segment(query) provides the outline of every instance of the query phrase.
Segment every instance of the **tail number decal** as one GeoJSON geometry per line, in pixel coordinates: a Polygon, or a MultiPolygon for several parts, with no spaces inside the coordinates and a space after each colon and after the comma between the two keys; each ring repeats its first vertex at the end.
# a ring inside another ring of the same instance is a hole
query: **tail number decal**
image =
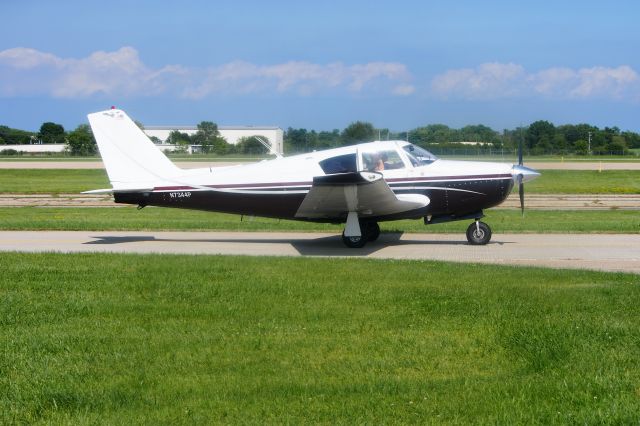
{"type": "Polygon", "coordinates": [[[190,198],[191,196],[191,192],[170,192],[169,194],[170,198],[174,199],[181,198],[190,198]]]}

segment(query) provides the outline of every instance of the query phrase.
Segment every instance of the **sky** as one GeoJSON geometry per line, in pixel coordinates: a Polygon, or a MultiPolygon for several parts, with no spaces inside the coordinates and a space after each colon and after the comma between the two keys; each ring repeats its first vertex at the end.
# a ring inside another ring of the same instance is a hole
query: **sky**
{"type": "Polygon", "coordinates": [[[341,129],[357,119],[372,122],[376,127],[402,131],[429,124],[442,123],[456,128],[471,124],[484,124],[501,131],[544,119],[557,124],[586,123],[640,132],[640,2],[634,1],[455,1],[241,1],[92,1],[0,0],[0,121],[1,125],[37,131],[42,123],[50,120],[70,129],[87,122],[86,114],[116,106],[145,125],[194,125],[206,119],[222,125],[270,125],[321,130],[341,129]]]}

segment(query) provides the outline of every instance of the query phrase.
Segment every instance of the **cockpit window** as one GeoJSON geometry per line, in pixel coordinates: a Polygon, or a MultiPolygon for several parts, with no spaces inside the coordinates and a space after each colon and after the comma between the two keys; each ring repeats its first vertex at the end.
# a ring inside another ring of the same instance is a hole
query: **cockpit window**
{"type": "Polygon", "coordinates": [[[435,155],[424,149],[415,145],[411,144],[403,146],[403,150],[404,149],[408,155],[409,159],[414,167],[422,166],[430,164],[438,159],[435,155]]]}
{"type": "Polygon", "coordinates": [[[363,152],[362,156],[364,167],[366,171],[379,172],[386,170],[401,169],[406,166],[396,150],[388,150],[383,150],[363,152]]]}
{"type": "Polygon", "coordinates": [[[353,172],[357,172],[356,153],[350,154],[333,157],[320,161],[319,164],[323,171],[327,174],[346,173],[353,172]]]}

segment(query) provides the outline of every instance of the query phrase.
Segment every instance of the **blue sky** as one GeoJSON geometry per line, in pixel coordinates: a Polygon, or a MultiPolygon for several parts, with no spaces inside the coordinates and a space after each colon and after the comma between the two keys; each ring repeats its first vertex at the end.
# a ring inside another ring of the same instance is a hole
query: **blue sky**
{"type": "Polygon", "coordinates": [[[416,1],[184,1],[34,1],[4,0],[0,2],[0,14],[5,18],[0,29],[0,124],[37,131],[43,121],[59,122],[69,129],[86,121],[86,114],[115,105],[146,125],[191,125],[206,119],[222,125],[271,125],[325,129],[341,128],[358,119],[398,131],[438,122],[454,127],[482,123],[499,130],[543,119],[559,124],[583,122],[640,131],[640,1],[541,1],[525,3],[510,1],[468,1],[446,2],[416,1]]]}

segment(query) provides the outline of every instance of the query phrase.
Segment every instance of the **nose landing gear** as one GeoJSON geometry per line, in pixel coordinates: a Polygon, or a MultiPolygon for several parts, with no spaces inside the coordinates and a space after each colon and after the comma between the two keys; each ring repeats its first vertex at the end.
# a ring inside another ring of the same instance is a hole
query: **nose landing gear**
{"type": "Polygon", "coordinates": [[[469,244],[474,245],[486,245],[490,241],[492,234],[490,227],[485,223],[477,220],[467,228],[466,234],[469,244]]]}

